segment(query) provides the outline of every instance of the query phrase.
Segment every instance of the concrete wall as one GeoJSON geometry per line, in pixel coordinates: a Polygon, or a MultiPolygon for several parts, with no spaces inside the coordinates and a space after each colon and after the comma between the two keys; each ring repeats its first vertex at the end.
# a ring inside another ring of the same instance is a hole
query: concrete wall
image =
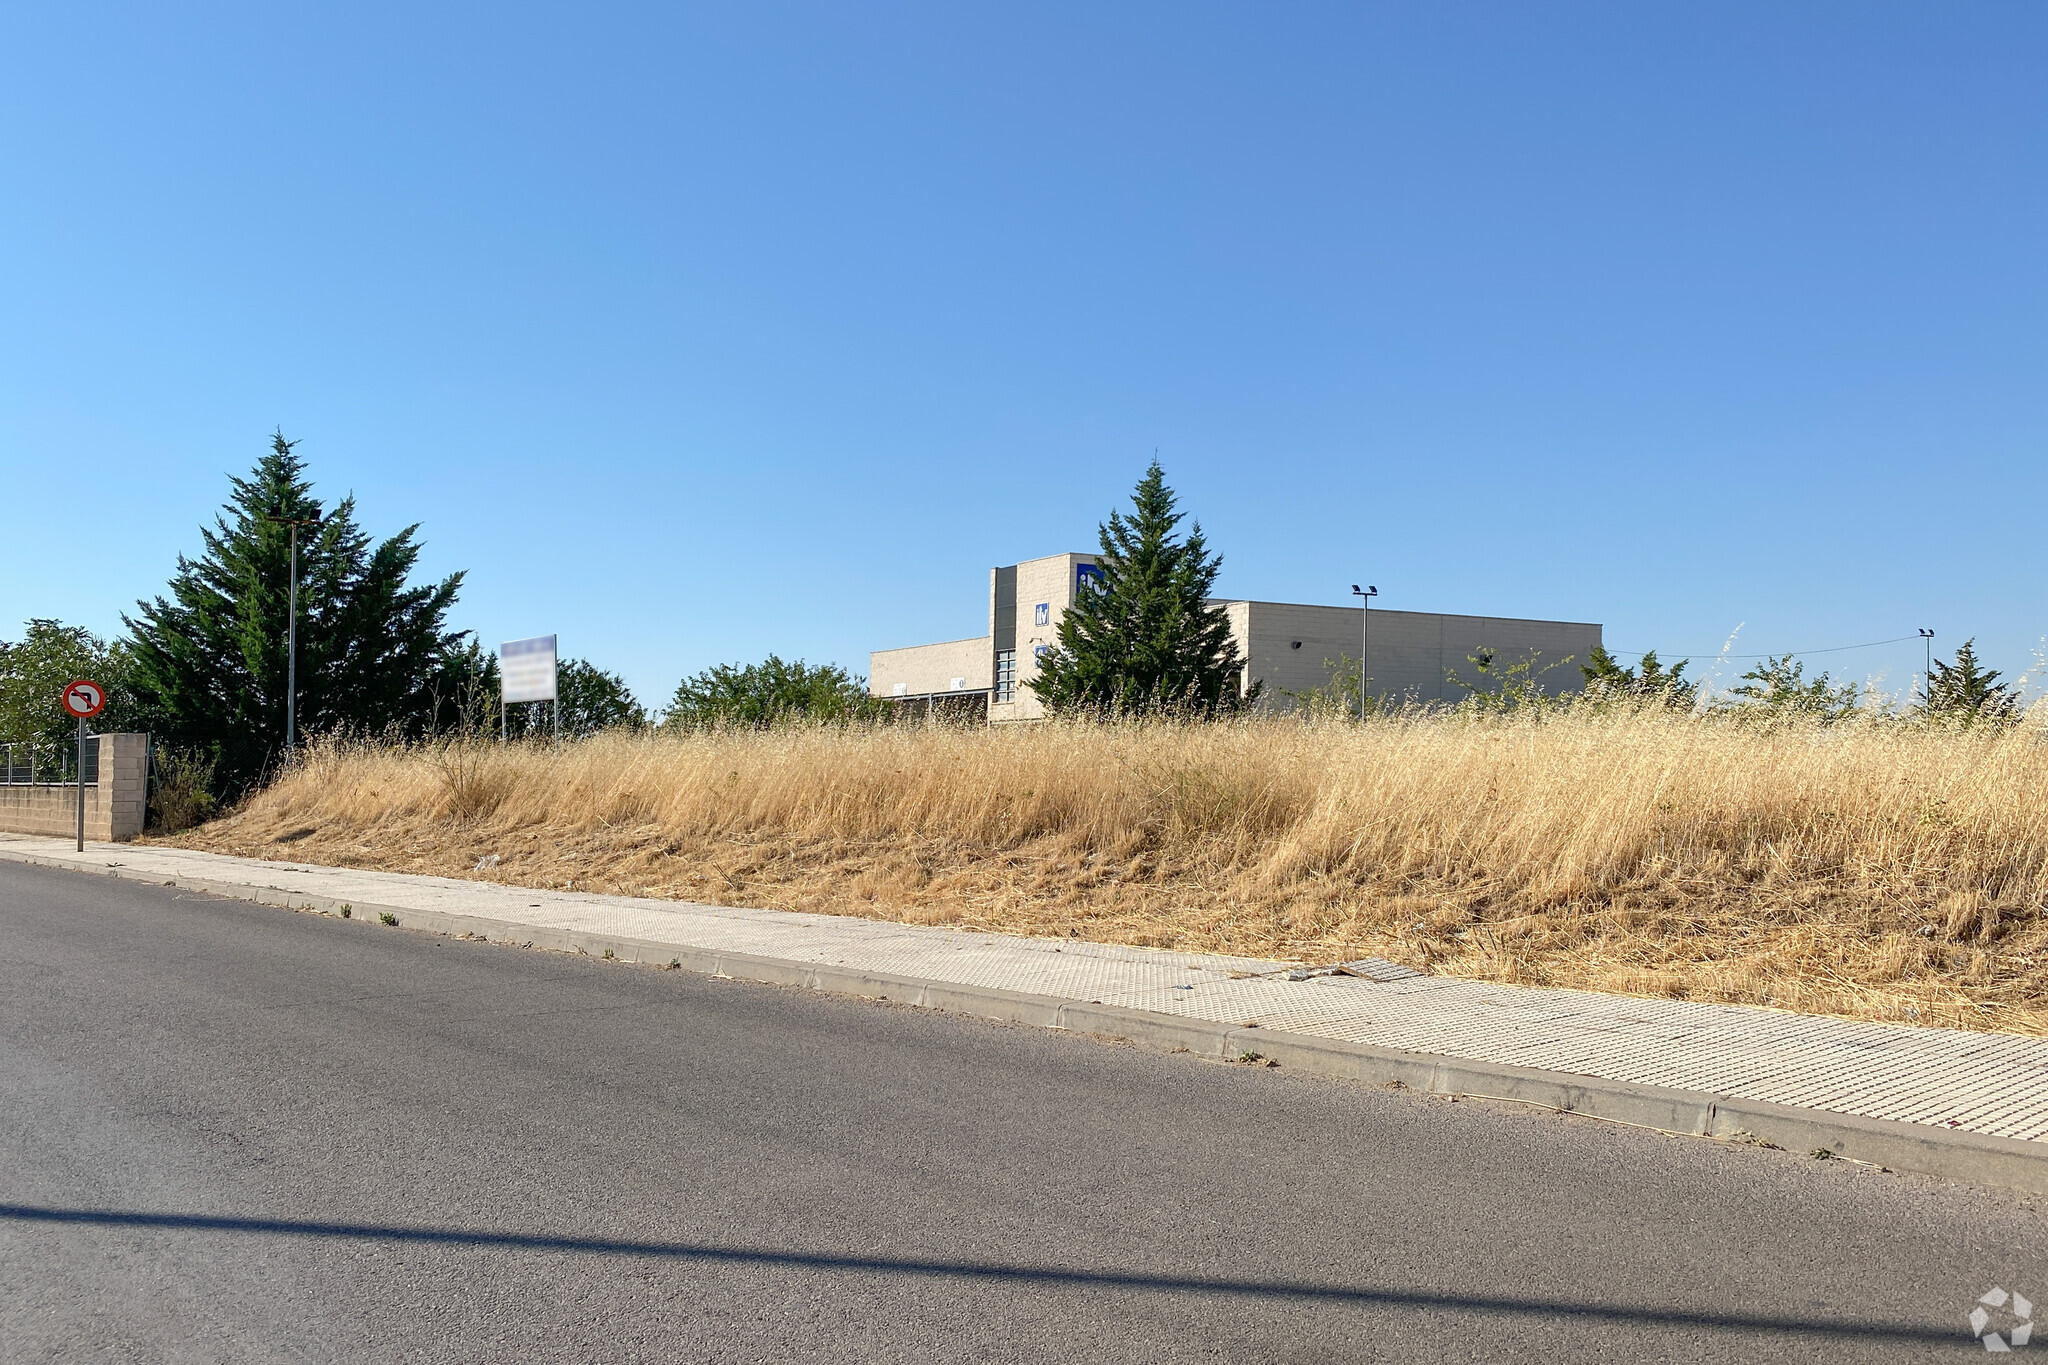
{"type": "MultiPolygon", "coordinates": [[[[106,842],[130,840],[142,832],[146,813],[147,734],[106,734],[98,736],[98,781],[84,788],[86,838],[106,842]]],[[[40,783],[33,785],[0,785],[0,830],[17,833],[72,837],[76,832],[78,788],[73,784],[40,783]]]]}
{"type": "Polygon", "coordinates": [[[985,691],[993,685],[993,645],[990,636],[971,639],[874,652],[870,655],[869,694],[876,697],[916,696],[953,691],[985,691]]]}
{"type": "MultiPolygon", "coordinates": [[[[1489,649],[1508,662],[1536,651],[1538,668],[1562,663],[1539,680],[1546,692],[1578,691],[1584,684],[1579,668],[1602,639],[1602,627],[1596,624],[1372,609],[1368,691],[1391,701],[1458,701],[1468,694],[1446,681],[1449,669],[1470,680],[1478,675],[1468,657],[1489,649]]],[[[1250,656],[1250,677],[1265,681],[1264,704],[1277,710],[1290,708],[1282,689],[1300,692],[1328,684],[1332,670],[1325,661],[1361,657],[1362,612],[1359,608],[1255,602],[1230,604],[1241,650],[1250,656]]]]}

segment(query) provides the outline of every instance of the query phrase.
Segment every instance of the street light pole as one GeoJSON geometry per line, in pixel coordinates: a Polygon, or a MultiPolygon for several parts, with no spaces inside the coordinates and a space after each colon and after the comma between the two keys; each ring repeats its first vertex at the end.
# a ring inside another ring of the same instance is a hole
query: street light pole
{"type": "Polygon", "coordinates": [[[1362,600],[1362,633],[1359,694],[1360,718],[1362,723],[1368,715],[1369,643],[1369,614],[1370,600],[1379,594],[1375,585],[1368,585],[1362,589],[1355,583],[1352,587],[1353,594],[1362,600]]]}
{"type": "Polygon", "coordinates": [[[1918,632],[1923,641],[1924,649],[1924,665],[1922,685],[1922,699],[1924,705],[1931,697],[1931,642],[1935,632],[1926,628],[1920,628],[1918,632]]]}
{"type": "Polygon", "coordinates": [[[286,713],[286,762],[288,767],[295,753],[297,580],[297,537],[300,526],[314,527],[320,525],[318,516],[307,518],[288,518],[280,516],[268,516],[263,519],[276,524],[286,524],[290,529],[290,562],[288,600],[288,649],[286,713]]]}
{"type": "Polygon", "coordinates": [[[295,745],[296,660],[296,570],[298,525],[295,520],[290,527],[290,560],[288,612],[288,661],[286,760],[288,767],[294,755],[295,745]]]}

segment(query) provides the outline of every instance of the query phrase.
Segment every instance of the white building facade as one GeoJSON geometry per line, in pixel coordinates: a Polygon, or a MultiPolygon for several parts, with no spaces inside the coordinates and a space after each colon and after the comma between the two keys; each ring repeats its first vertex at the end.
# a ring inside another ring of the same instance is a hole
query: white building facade
{"type": "MultiPolygon", "coordinates": [[[[1600,624],[1372,609],[1369,627],[1359,607],[1221,600],[1246,669],[1240,687],[1262,682],[1261,707],[1288,710],[1295,704],[1287,695],[1329,685],[1335,660],[1367,655],[1370,693],[1391,701],[1456,701],[1467,695],[1447,677],[1452,669],[1468,679],[1476,674],[1470,658],[1490,652],[1507,661],[1535,655],[1538,668],[1562,663],[1540,679],[1546,692],[1576,691],[1583,683],[1578,667],[1603,640],[1600,624]]],[[[873,696],[954,709],[983,708],[992,723],[1039,719],[1045,711],[1029,684],[1038,674],[1038,659],[1057,645],[1059,621],[1087,579],[1100,576],[1093,555],[1063,554],[990,570],[988,634],[968,639],[872,652],[868,686],[873,696]]]]}

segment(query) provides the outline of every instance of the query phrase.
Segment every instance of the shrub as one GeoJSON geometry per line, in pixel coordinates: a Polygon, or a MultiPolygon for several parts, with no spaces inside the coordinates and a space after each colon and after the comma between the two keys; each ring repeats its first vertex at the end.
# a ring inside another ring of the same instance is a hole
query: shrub
{"type": "Polygon", "coordinates": [[[1804,678],[1804,666],[1789,655],[1771,657],[1742,675],[1742,684],[1730,689],[1731,700],[1722,704],[1724,710],[1744,719],[1771,721],[1790,719],[1806,719],[1829,723],[1847,719],[1858,711],[1863,696],[1860,688],[1853,683],[1835,684],[1825,671],[1810,681],[1804,678]]]}
{"type": "Polygon", "coordinates": [[[1475,667],[1475,677],[1468,681],[1454,669],[1446,669],[1446,679],[1469,694],[1459,705],[1460,710],[1479,713],[1502,713],[1528,709],[1536,710],[1557,699],[1546,687],[1544,680],[1549,673],[1573,663],[1573,655],[1543,665],[1540,651],[1532,651],[1512,659],[1504,659],[1497,650],[1485,649],[1467,658],[1475,667]]]}
{"type": "Polygon", "coordinates": [[[754,665],[721,664],[681,680],[664,721],[665,728],[682,731],[709,728],[767,728],[797,720],[840,722],[877,716],[883,704],[868,696],[864,681],[837,665],[809,665],[803,661],[787,662],[772,653],[766,661],[754,665]]]}
{"type": "Polygon", "coordinates": [[[164,834],[177,833],[200,824],[212,815],[217,804],[212,791],[215,765],[212,759],[195,751],[171,748],[157,748],[152,754],[155,770],[150,796],[149,822],[152,828],[164,834]]]}

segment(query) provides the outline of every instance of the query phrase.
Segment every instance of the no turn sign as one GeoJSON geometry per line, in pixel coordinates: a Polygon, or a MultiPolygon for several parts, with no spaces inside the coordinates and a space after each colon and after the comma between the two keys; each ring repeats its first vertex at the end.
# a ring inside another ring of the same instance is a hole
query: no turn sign
{"type": "Polygon", "coordinates": [[[106,702],[105,689],[98,683],[87,680],[78,680],[70,683],[63,693],[63,704],[68,713],[81,720],[95,716],[103,709],[106,702]]]}

